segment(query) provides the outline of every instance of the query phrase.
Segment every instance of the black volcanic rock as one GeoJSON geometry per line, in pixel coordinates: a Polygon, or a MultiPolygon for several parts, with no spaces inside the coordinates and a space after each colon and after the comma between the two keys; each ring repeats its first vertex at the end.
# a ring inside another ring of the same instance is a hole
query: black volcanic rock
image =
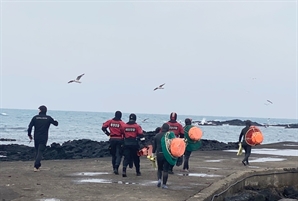
{"type": "MultiPolygon", "coordinates": [[[[43,156],[43,160],[68,159],[96,158],[102,157],[106,157],[110,156],[109,147],[110,143],[107,141],[94,141],[87,139],[77,140],[69,141],[65,142],[61,145],[57,143],[53,143],[49,146],[47,146],[44,152],[43,156]]],[[[33,147],[29,147],[24,145],[10,144],[12,145],[0,145],[0,155],[4,156],[6,157],[0,157],[0,161],[11,161],[22,160],[20,161],[34,160],[35,150],[33,147]]],[[[237,149],[238,143],[228,143],[228,144],[214,140],[206,140],[202,139],[202,146],[199,150],[201,151],[218,150],[237,149]]],[[[153,137],[155,136],[155,132],[145,132],[146,140],[146,145],[152,144],[153,137]]]]}

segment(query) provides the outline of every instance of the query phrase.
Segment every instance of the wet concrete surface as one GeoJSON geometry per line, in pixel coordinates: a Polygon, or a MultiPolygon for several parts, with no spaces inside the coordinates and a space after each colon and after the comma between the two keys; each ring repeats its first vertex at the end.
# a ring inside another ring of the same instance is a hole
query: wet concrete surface
{"type": "Polygon", "coordinates": [[[121,176],[121,167],[118,175],[112,174],[111,162],[111,158],[86,159],[70,160],[43,160],[40,172],[33,172],[33,161],[0,162],[0,201],[7,201],[11,200],[20,201],[38,200],[51,201],[90,200],[115,200],[119,201],[136,200],[158,201],[169,200],[176,201],[189,200],[201,200],[213,191],[231,175],[235,177],[239,174],[246,172],[260,170],[270,170],[278,168],[298,168],[298,143],[286,142],[254,147],[250,160],[250,166],[243,166],[241,162],[244,156],[236,156],[237,150],[221,151],[201,151],[193,152],[190,159],[190,172],[182,172],[182,167],[174,167],[174,175],[169,175],[168,184],[168,189],[156,188],[156,170],[152,167],[152,163],[145,157],[141,157],[141,176],[136,176],[135,169],[128,169],[126,179],[121,176]]]}

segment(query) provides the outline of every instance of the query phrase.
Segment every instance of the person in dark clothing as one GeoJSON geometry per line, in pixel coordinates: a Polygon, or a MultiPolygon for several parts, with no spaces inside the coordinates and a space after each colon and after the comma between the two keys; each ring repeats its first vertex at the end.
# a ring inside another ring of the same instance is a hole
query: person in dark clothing
{"type": "Polygon", "coordinates": [[[242,162],[244,166],[249,165],[248,158],[250,157],[251,153],[251,146],[248,144],[247,143],[245,139],[245,136],[251,125],[251,121],[249,120],[246,121],[246,126],[242,129],[240,134],[239,137],[239,144],[241,143],[241,139],[242,140],[242,146],[245,151],[245,156],[243,160],[242,161],[242,162]],[[243,138],[243,141],[242,139],[243,138]]]}
{"type": "MultiPolygon", "coordinates": [[[[188,171],[189,169],[189,159],[192,151],[188,151],[186,148],[184,155],[184,158],[183,171],[188,171]]],[[[190,126],[191,126],[191,121],[188,117],[186,120],[185,118],[185,127],[190,126]]],[[[186,135],[185,136],[186,138],[186,135]]]]}
{"type": "MultiPolygon", "coordinates": [[[[169,126],[169,131],[170,131],[174,132],[175,136],[179,138],[184,138],[184,131],[183,126],[179,123],[177,121],[177,113],[173,112],[170,115],[170,119],[167,123],[169,126]]],[[[183,162],[183,157],[179,157],[177,161],[177,166],[180,166],[183,162]]],[[[173,165],[170,165],[169,174],[174,174],[173,171],[173,165]]]]}
{"type": "Polygon", "coordinates": [[[136,123],[136,119],[137,119],[136,115],[132,113],[132,114],[129,115],[129,120],[124,126],[124,153],[123,151],[124,156],[122,174],[123,177],[127,177],[126,170],[129,164],[131,168],[132,166],[132,161],[135,166],[136,170],[136,174],[137,176],[141,176],[140,167],[140,158],[137,154],[140,148],[139,143],[140,140],[143,144],[145,142],[145,138],[143,134],[143,131],[140,125],[136,123]]]}
{"type": "Polygon", "coordinates": [[[201,146],[201,141],[196,141],[192,140],[189,136],[189,130],[193,127],[195,127],[192,124],[192,120],[190,118],[186,118],[185,121],[184,133],[184,137],[187,143],[186,149],[184,155],[184,159],[183,170],[184,172],[188,172],[189,170],[189,159],[191,155],[192,151],[194,151],[198,150],[201,146]]]}
{"type": "Polygon", "coordinates": [[[49,128],[51,124],[58,126],[58,122],[48,115],[46,115],[47,111],[47,107],[43,105],[38,108],[39,110],[39,114],[34,116],[31,120],[31,121],[28,127],[28,135],[31,141],[33,138],[31,134],[33,126],[34,128],[34,145],[36,154],[35,155],[34,170],[35,172],[40,170],[41,165],[41,161],[43,153],[44,149],[45,151],[46,145],[48,140],[49,128]]]}
{"type": "Polygon", "coordinates": [[[158,168],[157,173],[158,182],[157,187],[161,187],[161,177],[162,179],[162,188],[169,188],[166,186],[168,178],[168,173],[170,166],[169,162],[166,159],[162,150],[161,138],[165,135],[165,133],[169,131],[169,125],[166,123],[165,123],[162,125],[161,132],[156,135],[154,139],[153,150],[153,155],[157,156],[156,157],[157,163],[158,168]]]}
{"type": "Polygon", "coordinates": [[[121,120],[122,115],[121,111],[116,111],[115,113],[115,117],[103,123],[102,127],[102,131],[108,136],[111,138],[109,139],[110,145],[110,152],[112,156],[112,162],[113,170],[114,174],[119,175],[118,170],[121,163],[122,157],[122,151],[124,135],[124,127],[125,123],[121,120]]]}

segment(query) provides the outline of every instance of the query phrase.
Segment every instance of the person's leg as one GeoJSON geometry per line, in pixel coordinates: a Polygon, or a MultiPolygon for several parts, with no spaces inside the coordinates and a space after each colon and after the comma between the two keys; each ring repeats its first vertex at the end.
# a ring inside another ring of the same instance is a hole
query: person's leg
{"type": "Polygon", "coordinates": [[[125,146],[123,152],[124,157],[123,164],[122,172],[122,176],[124,177],[128,176],[126,174],[126,170],[129,163],[130,163],[131,159],[130,147],[129,146],[125,146]]]}
{"type": "Polygon", "coordinates": [[[112,161],[113,171],[115,171],[116,157],[116,142],[112,140],[112,142],[110,139],[110,152],[112,156],[112,161]]]}
{"type": "Polygon", "coordinates": [[[174,174],[173,169],[174,165],[170,165],[168,170],[168,174],[174,174]]]}
{"type": "Polygon", "coordinates": [[[246,157],[246,161],[245,159],[247,165],[249,165],[248,158],[250,157],[251,153],[251,146],[247,146],[247,152],[245,153],[246,157]]]}
{"type": "Polygon", "coordinates": [[[244,144],[242,146],[245,152],[245,155],[243,160],[242,161],[242,162],[244,166],[248,165],[246,164],[248,152],[248,145],[244,144]]]}
{"type": "Polygon", "coordinates": [[[38,149],[35,161],[34,167],[37,169],[39,169],[41,165],[41,161],[43,153],[46,147],[46,145],[42,143],[38,145],[38,149]]]}
{"type": "Polygon", "coordinates": [[[133,161],[134,164],[136,169],[136,174],[137,176],[141,176],[140,167],[140,158],[137,154],[138,148],[137,146],[133,148],[131,154],[133,161]]]}
{"type": "Polygon", "coordinates": [[[164,161],[163,168],[163,183],[162,188],[166,188],[164,189],[168,188],[166,185],[168,178],[168,173],[170,166],[171,166],[165,158],[162,160],[164,161]]]}
{"type": "Polygon", "coordinates": [[[163,164],[164,160],[162,159],[164,159],[163,154],[160,153],[156,155],[157,165],[158,166],[157,169],[158,167],[157,174],[158,182],[157,187],[160,187],[161,185],[161,181],[163,168],[163,164]]]}
{"type": "Polygon", "coordinates": [[[191,151],[187,151],[186,149],[184,156],[184,161],[183,170],[189,170],[189,160],[191,153],[191,151]]]}
{"type": "Polygon", "coordinates": [[[115,150],[116,148],[115,155],[115,167],[114,172],[115,174],[119,174],[118,171],[118,169],[121,163],[122,157],[122,145],[123,147],[122,141],[117,141],[116,143],[115,150]]]}

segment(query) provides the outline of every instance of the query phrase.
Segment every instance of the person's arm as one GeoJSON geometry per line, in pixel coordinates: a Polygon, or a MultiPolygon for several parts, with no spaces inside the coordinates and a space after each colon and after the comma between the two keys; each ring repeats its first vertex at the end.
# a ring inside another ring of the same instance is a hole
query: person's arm
{"type": "Polygon", "coordinates": [[[184,129],[181,124],[179,127],[179,134],[180,132],[179,136],[180,138],[184,138],[184,134],[185,136],[184,131],[184,129]]]}
{"type": "Polygon", "coordinates": [[[157,145],[157,138],[155,135],[154,140],[152,152],[154,154],[155,154],[157,145]]]}
{"type": "Polygon", "coordinates": [[[51,124],[55,125],[53,126],[58,126],[58,121],[54,120],[51,116],[51,124]]]}
{"type": "Polygon", "coordinates": [[[34,139],[32,138],[32,134],[31,134],[33,126],[34,126],[35,118],[33,117],[30,122],[28,128],[27,132],[28,130],[28,136],[30,140],[34,139]]]}
{"type": "Polygon", "coordinates": [[[238,143],[240,143],[244,133],[243,130],[242,130],[239,136],[239,140],[238,143]]]}
{"type": "Polygon", "coordinates": [[[107,129],[110,122],[110,120],[106,121],[104,124],[103,122],[102,130],[108,137],[110,135],[110,133],[107,129]]]}

